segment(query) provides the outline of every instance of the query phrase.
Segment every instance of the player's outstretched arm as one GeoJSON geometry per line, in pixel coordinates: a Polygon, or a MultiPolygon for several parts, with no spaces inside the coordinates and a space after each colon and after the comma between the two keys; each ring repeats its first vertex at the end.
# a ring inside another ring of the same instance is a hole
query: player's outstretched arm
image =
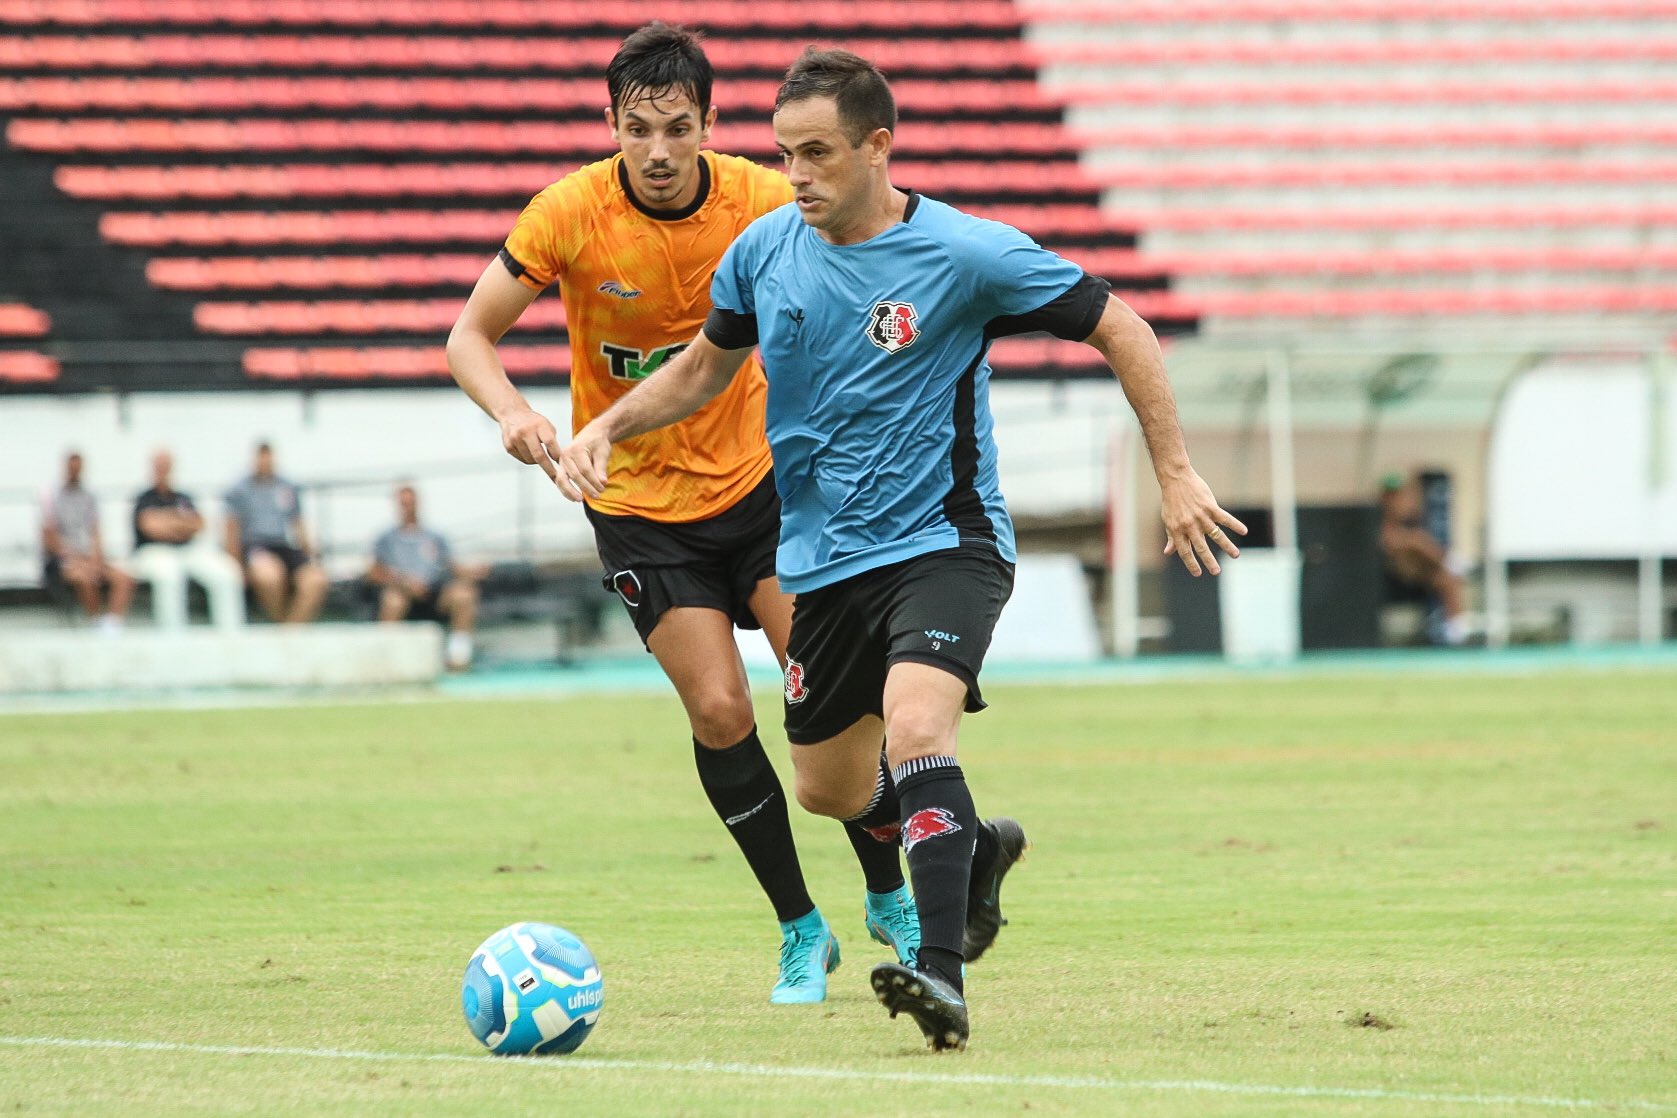
{"type": "Polygon", "coordinates": [[[534,411],[510,381],[495,349],[500,339],[513,326],[538,293],[515,279],[498,260],[492,260],[477,282],[448,339],[446,351],[450,370],[455,380],[474,402],[500,425],[504,450],[526,465],[540,465],[555,482],[558,478],[554,460],[558,453],[556,430],[547,418],[534,411]]]}
{"type": "Polygon", "coordinates": [[[1164,554],[1177,554],[1191,574],[1198,577],[1203,569],[1214,575],[1221,572],[1212,544],[1232,558],[1240,553],[1223,528],[1245,536],[1247,527],[1218,505],[1212,491],[1191,466],[1179,422],[1175,401],[1155,335],[1150,326],[1117,297],[1109,296],[1107,306],[1087,343],[1097,349],[1113,369],[1140,424],[1162,494],[1162,515],[1168,536],[1164,554]]]}
{"type": "Polygon", "coordinates": [[[560,455],[558,484],[561,492],[573,501],[600,497],[604,491],[611,444],[674,423],[689,416],[725,389],[751,352],[750,348],[722,350],[701,331],[690,345],[582,429],[560,455]]]}

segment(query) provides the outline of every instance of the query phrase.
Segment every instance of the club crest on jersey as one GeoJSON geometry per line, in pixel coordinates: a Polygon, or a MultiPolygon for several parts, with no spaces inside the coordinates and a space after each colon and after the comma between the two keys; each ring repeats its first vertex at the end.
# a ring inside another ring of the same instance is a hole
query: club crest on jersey
{"type": "Polygon", "coordinates": [[[917,324],[917,312],[911,303],[887,300],[877,303],[872,310],[867,332],[869,339],[888,353],[895,353],[911,345],[919,336],[920,332],[917,324]]]}
{"type": "Polygon", "coordinates": [[[946,808],[932,807],[915,812],[902,826],[901,836],[904,852],[910,851],[919,841],[957,832],[962,829],[946,808]]]}
{"type": "Polygon", "coordinates": [[[608,280],[603,282],[598,286],[597,290],[603,293],[615,296],[622,299],[633,299],[643,294],[640,290],[629,288],[615,280],[608,280]]]}
{"type": "Polygon", "coordinates": [[[789,659],[784,673],[784,686],[785,700],[787,704],[796,704],[808,697],[809,692],[806,684],[804,667],[796,661],[789,659]]]}

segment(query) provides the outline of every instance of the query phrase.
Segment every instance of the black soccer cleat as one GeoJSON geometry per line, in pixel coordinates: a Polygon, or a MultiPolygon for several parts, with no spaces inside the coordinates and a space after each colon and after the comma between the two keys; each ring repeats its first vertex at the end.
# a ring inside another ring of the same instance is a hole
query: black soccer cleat
{"type": "Polygon", "coordinates": [[[1004,877],[1030,846],[1021,825],[1011,818],[999,817],[982,823],[995,842],[995,857],[988,867],[975,867],[968,898],[967,916],[963,934],[963,956],[969,964],[980,958],[993,944],[1001,928],[1008,923],[999,907],[999,890],[1004,877]]]}
{"type": "Polygon", "coordinates": [[[905,1011],[920,1028],[928,1046],[935,1051],[965,1050],[969,1034],[968,1012],[964,1000],[945,982],[928,973],[911,969],[893,961],[876,965],[871,974],[871,984],[877,998],[889,1011],[893,1019],[905,1011]]]}

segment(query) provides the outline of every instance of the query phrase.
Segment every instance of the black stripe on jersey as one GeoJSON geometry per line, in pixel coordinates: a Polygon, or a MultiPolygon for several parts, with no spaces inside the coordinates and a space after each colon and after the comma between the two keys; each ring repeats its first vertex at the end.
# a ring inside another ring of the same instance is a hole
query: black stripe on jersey
{"type": "Polygon", "coordinates": [[[504,245],[497,254],[499,259],[515,279],[524,277],[528,271],[527,267],[513,256],[504,245]]]}
{"type": "Polygon", "coordinates": [[[953,436],[950,454],[952,485],[943,502],[944,517],[964,536],[974,535],[994,543],[996,539],[995,528],[985,509],[982,497],[975,486],[980,454],[976,432],[976,373],[983,363],[988,347],[986,343],[958,379],[953,412],[953,436]]]}
{"type": "Polygon", "coordinates": [[[984,333],[987,339],[1043,331],[1065,340],[1083,341],[1093,333],[1107,304],[1110,286],[1107,280],[1086,273],[1059,296],[1033,311],[1020,315],[996,317],[986,324],[984,333]]]}
{"type": "Polygon", "coordinates": [[[639,212],[655,220],[664,221],[678,221],[692,216],[698,212],[708,198],[711,186],[711,176],[708,161],[701,155],[698,161],[699,180],[696,194],[692,202],[678,210],[660,210],[649,207],[640,199],[632,188],[630,174],[625,161],[618,164],[618,175],[620,184],[631,205],[639,212]]]}
{"type": "Polygon", "coordinates": [[[703,332],[707,339],[720,349],[729,350],[749,349],[757,344],[759,335],[757,317],[753,314],[743,314],[719,307],[713,307],[703,326],[703,332]]]}

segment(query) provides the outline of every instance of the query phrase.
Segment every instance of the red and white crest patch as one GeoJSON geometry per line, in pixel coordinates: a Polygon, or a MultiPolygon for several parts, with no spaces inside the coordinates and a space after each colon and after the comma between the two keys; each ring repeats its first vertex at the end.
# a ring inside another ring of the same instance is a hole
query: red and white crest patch
{"type": "Polygon", "coordinates": [[[917,323],[917,312],[911,303],[887,300],[877,303],[873,308],[867,330],[868,338],[888,353],[894,353],[911,345],[919,336],[920,332],[917,323]]]}
{"type": "Polygon", "coordinates": [[[957,832],[962,829],[947,809],[940,807],[932,807],[915,812],[903,825],[901,835],[904,852],[910,851],[919,841],[957,832]]]}
{"type": "Polygon", "coordinates": [[[803,666],[794,660],[789,659],[784,674],[784,684],[785,700],[787,704],[796,704],[807,698],[809,693],[805,680],[805,675],[803,666]]]}

